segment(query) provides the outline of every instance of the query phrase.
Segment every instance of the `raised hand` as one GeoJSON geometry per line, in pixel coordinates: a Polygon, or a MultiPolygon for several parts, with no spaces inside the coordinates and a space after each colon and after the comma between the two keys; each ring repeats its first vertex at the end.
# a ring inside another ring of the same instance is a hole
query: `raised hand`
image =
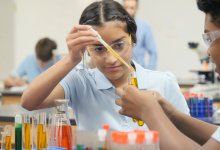
{"type": "Polygon", "coordinates": [[[93,32],[90,29],[93,27],[86,25],[77,25],[73,27],[73,28],[68,35],[66,39],[67,44],[69,51],[70,56],[72,61],[76,63],[80,62],[82,59],[83,53],[85,52],[87,44],[88,45],[93,44],[98,42],[97,37],[97,33],[93,32]]]}

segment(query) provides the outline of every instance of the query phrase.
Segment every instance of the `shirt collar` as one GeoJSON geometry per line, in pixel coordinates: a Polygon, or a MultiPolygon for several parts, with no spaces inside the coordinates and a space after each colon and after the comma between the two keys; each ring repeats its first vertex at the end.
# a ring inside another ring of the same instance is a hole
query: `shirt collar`
{"type": "MultiPolygon", "coordinates": [[[[94,71],[93,73],[97,88],[98,89],[109,89],[114,87],[110,81],[105,77],[105,75],[96,68],[92,70],[94,71]]],[[[135,64],[137,78],[138,82],[138,88],[142,90],[148,89],[147,88],[147,76],[145,76],[146,72],[145,74],[145,69],[138,64],[134,61],[133,60],[134,66],[135,64]]]]}
{"type": "Polygon", "coordinates": [[[96,83],[97,89],[109,89],[113,87],[114,87],[110,81],[105,77],[105,75],[96,68],[94,70],[94,78],[96,83]]]}

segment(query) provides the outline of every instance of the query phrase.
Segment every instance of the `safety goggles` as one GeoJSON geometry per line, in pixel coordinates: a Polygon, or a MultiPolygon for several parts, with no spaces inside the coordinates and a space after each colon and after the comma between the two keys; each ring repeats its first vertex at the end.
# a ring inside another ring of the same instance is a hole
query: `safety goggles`
{"type": "Polygon", "coordinates": [[[209,48],[215,40],[219,38],[220,38],[220,30],[216,30],[216,31],[209,32],[202,34],[203,39],[205,43],[209,48]]]}

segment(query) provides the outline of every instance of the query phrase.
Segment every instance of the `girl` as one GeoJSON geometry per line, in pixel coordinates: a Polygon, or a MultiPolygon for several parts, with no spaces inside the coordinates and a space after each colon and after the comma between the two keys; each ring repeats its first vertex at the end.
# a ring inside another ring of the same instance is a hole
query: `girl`
{"type": "Polygon", "coordinates": [[[118,111],[121,108],[115,104],[115,99],[119,98],[115,93],[115,87],[121,87],[128,84],[128,78],[130,75],[131,71],[109,52],[105,48],[97,39],[98,34],[129,64],[133,64],[135,68],[139,85],[139,89],[152,89],[157,91],[167,99],[179,110],[187,114],[189,113],[188,107],[172,74],[146,70],[132,60],[132,47],[136,40],[136,26],[135,22],[118,2],[110,0],[103,0],[105,1],[94,2],[85,9],[82,14],[78,25],[74,26],[68,35],[66,40],[69,50],[69,55],[64,58],[44,73],[39,76],[25,91],[22,97],[22,106],[30,110],[48,107],[53,107],[55,99],[61,99],[65,98],[70,100],[70,105],[73,109],[75,113],[77,125],[79,129],[98,129],[104,124],[109,124],[114,129],[120,130],[143,129],[147,129],[147,126],[140,127],[130,118],[119,114],[118,111]],[[82,55],[86,50],[88,51],[92,62],[97,68],[87,70],[79,69],[74,69],[77,64],[82,60],[82,55]],[[97,31],[97,33],[92,32],[91,28],[97,31]]]}

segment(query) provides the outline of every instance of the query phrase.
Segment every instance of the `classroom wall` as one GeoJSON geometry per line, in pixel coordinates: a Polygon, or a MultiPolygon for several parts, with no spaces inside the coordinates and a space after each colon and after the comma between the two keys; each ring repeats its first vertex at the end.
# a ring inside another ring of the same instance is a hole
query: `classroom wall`
{"type": "Polygon", "coordinates": [[[0,79],[2,79],[6,76],[7,76],[14,64],[14,53],[15,55],[14,50],[15,52],[14,43],[15,39],[14,34],[14,12],[15,14],[14,7],[14,2],[11,0],[0,0],[0,79]]]}
{"type": "Polygon", "coordinates": [[[150,23],[154,33],[158,49],[159,58],[158,59],[158,70],[167,71],[171,71],[175,73],[179,78],[184,78],[194,76],[194,74],[190,73],[189,74],[189,70],[201,68],[201,67],[197,53],[189,49],[187,43],[190,41],[195,41],[200,43],[200,46],[206,50],[206,47],[203,42],[202,38],[204,19],[204,14],[197,9],[196,0],[165,0],[167,1],[159,0],[140,0],[138,16],[146,20],[150,23]]]}
{"type": "MultiPolygon", "coordinates": [[[[43,37],[48,36],[54,39],[58,44],[58,51],[65,54],[67,51],[65,40],[67,34],[71,29],[73,25],[78,23],[79,17],[85,7],[94,0],[17,0],[0,0],[0,18],[8,18],[0,22],[0,48],[1,52],[0,69],[0,78],[2,78],[8,74],[10,69],[14,67],[27,55],[34,52],[34,48],[37,40],[43,37]],[[5,10],[7,4],[3,3],[7,1],[9,3],[8,10],[5,10]],[[5,61],[8,65],[7,67],[3,67],[5,61]],[[11,13],[4,13],[9,11],[11,13]],[[2,5],[4,9],[1,9],[2,5]],[[7,37],[5,39],[1,37],[7,37]]],[[[187,77],[191,75],[188,70],[200,67],[199,61],[196,53],[188,49],[187,44],[188,41],[198,41],[202,44],[201,34],[203,31],[203,14],[197,9],[195,0],[165,0],[167,1],[159,0],[140,0],[140,9],[138,13],[138,16],[148,21],[151,25],[154,33],[159,55],[158,70],[167,71],[171,71],[179,77],[187,77]]]]}

